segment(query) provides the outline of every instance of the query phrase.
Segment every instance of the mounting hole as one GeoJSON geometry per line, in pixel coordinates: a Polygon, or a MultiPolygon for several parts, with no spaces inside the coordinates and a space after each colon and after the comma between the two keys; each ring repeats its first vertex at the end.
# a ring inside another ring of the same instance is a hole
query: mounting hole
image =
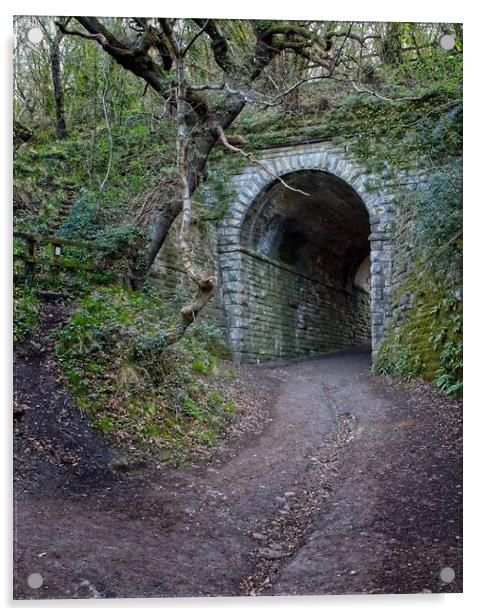
{"type": "Polygon", "coordinates": [[[454,49],[456,41],[454,36],[449,34],[444,34],[446,35],[441,36],[439,40],[439,44],[441,48],[447,51],[454,49]]]}
{"type": "Polygon", "coordinates": [[[43,38],[43,34],[40,28],[37,27],[33,27],[28,30],[27,35],[28,41],[33,44],[37,44],[41,42],[43,38]]]}
{"type": "Polygon", "coordinates": [[[455,572],[453,568],[449,567],[446,567],[442,568],[439,574],[440,580],[445,584],[450,584],[455,578],[455,572]]]}
{"type": "Polygon", "coordinates": [[[33,589],[39,589],[43,584],[43,578],[41,574],[37,573],[33,573],[28,576],[27,581],[28,586],[33,589]]]}

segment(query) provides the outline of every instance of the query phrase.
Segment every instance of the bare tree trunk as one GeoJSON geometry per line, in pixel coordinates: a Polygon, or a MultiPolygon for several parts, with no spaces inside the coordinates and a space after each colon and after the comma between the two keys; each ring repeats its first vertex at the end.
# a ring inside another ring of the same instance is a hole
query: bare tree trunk
{"type": "MultiPolygon", "coordinates": [[[[232,103],[229,111],[222,118],[212,118],[210,122],[197,142],[186,144],[190,153],[195,151],[196,155],[187,155],[191,162],[187,174],[187,179],[191,196],[196,189],[199,181],[204,172],[210,152],[219,139],[219,126],[224,130],[228,128],[241,112],[245,104],[243,99],[232,103]]],[[[140,285],[143,278],[154,261],[166,238],[170,228],[182,210],[182,202],[181,193],[167,195],[166,203],[155,222],[152,238],[147,250],[145,260],[145,269],[143,273],[139,270],[139,277],[135,284],[140,285]]]]}
{"type": "Polygon", "coordinates": [[[214,293],[214,279],[211,274],[198,268],[192,258],[192,248],[189,236],[192,216],[191,186],[189,169],[191,162],[187,131],[187,118],[189,111],[187,100],[185,68],[185,56],[187,49],[183,50],[181,44],[177,40],[167,20],[162,20],[163,29],[166,34],[175,62],[177,73],[176,98],[177,122],[176,161],[178,185],[181,201],[182,218],[179,236],[179,245],[181,260],[187,275],[197,286],[198,292],[195,300],[181,309],[181,319],[177,331],[168,338],[168,343],[173,343],[180,339],[186,330],[206,304],[214,293]]]}
{"type": "Polygon", "coordinates": [[[394,22],[387,24],[387,30],[382,42],[382,61],[386,64],[396,64],[402,61],[401,27],[401,24],[394,22]]]}
{"type": "Polygon", "coordinates": [[[60,48],[60,44],[62,37],[61,33],[57,33],[51,42],[50,47],[50,54],[51,72],[55,105],[56,119],[56,134],[59,139],[64,139],[68,136],[65,118],[63,91],[61,81],[60,48]]]}

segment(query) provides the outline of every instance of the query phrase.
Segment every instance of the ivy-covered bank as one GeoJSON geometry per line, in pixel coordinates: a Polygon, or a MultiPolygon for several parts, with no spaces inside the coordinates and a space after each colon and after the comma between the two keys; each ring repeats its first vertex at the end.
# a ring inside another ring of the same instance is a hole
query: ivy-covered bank
{"type": "Polygon", "coordinates": [[[121,286],[111,285],[94,290],[78,301],[72,317],[61,329],[55,353],[79,407],[88,411],[95,426],[110,440],[121,445],[135,458],[154,453],[171,464],[177,465],[195,457],[205,456],[236,415],[236,404],[231,398],[231,387],[237,373],[225,360],[230,356],[216,327],[200,322],[193,327],[180,343],[165,350],[159,334],[175,327],[177,306],[170,305],[155,292],[135,292],[121,286]]]}
{"type": "Polygon", "coordinates": [[[375,367],[381,373],[393,373],[404,378],[421,377],[435,383],[440,390],[449,394],[462,395],[463,387],[463,338],[462,243],[462,178],[461,159],[455,159],[428,176],[426,184],[414,195],[407,195],[402,211],[403,216],[398,228],[394,266],[396,285],[392,296],[393,314],[389,333],[379,352],[375,367]]]}
{"type": "Polygon", "coordinates": [[[412,274],[399,292],[406,291],[412,296],[403,318],[393,324],[389,333],[378,354],[375,367],[380,374],[393,374],[407,379],[418,377],[434,382],[438,389],[449,394],[461,395],[463,388],[462,302],[460,288],[453,286],[447,288],[445,279],[427,278],[433,271],[420,272],[425,279],[421,285],[419,274],[412,274]]]}

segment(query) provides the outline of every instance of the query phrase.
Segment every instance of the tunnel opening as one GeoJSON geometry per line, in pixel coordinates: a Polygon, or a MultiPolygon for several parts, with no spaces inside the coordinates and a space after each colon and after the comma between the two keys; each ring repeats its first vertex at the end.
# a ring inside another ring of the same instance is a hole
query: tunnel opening
{"type": "Polygon", "coordinates": [[[283,179],[293,190],[288,189],[278,180],[272,182],[255,198],[244,218],[240,235],[240,249],[243,254],[241,270],[245,295],[243,301],[246,306],[243,334],[237,347],[248,361],[253,360],[310,355],[369,343],[371,338],[370,307],[370,222],[365,204],[355,190],[346,182],[333,174],[317,170],[302,170],[283,175],[283,179]]]}

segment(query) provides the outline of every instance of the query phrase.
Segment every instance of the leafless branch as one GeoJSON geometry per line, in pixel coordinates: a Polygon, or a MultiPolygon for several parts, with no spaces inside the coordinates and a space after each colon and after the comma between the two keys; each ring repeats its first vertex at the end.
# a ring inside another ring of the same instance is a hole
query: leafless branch
{"type": "Polygon", "coordinates": [[[225,91],[230,94],[238,96],[248,103],[265,107],[277,106],[282,103],[282,100],[291,92],[305,83],[327,78],[329,75],[322,74],[301,79],[284,91],[272,99],[264,98],[262,94],[258,93],[253,90],[250,92],[234,88],[225,83],[218,84],[214,83],[194,84],[190,85],[188,89],[195,91],[205,91],[212,90],[225,91]]]}
{"type": "Polygon", "coordinates": [[[462,103],[462,99],[455,99],[453,100],[431,109],[421,117],[411,123],[403,125],[404,128],[409,128],[414,126],[420,122],[425,119],[430,115],[435,112],[450,108],[458,104],[462,103]]]}
{"type": "Polygon", "coordinates": [[[351,32],[351,26],[348,32],[343,31],[341,32],[331,32],[327,34],[325,38],[327,42],[327,46],[326,50],[328,51],[332,43],[331,42],[333,38],[340,38],[344,37],[354,40],[360,44],[360,46],[365,47],[366,41],[373,39],[380,39],[382,35],[368,35],[364,37],[359,36],[351,32]]]}
{"type": "Polygon", "coordinates": [[[77,36],[89,40],[94,40],[98,42],[102,47],[106,47],[109,44],[107,38],[101,33],[89,34],[74,30],[67,29],[61,22],[56,21],[55,23],[61,32],[68,35],[77,36]]]}
{"type": "Polygon", "coordinates": [[[387,97],[377,92],[367,89],[359,88],[355,81],[351,79],[350,83],[358,93],[364,93],[369,94],[375,97],[388,102],[395,102],[407,100],[419,100],[423,97],[420,96],[414,97],[401,97],[395,98],[387,97]]]}
{"type": "Polygon", "coordinates": [[[349,36],[350,36],[353,25],[354,24],[350,24],[349,28],[341,45],[339,49],[338,50],[337,55],[334,61],[331,69],[329,73],[329,76],[333,75],[333,73],[337,65],[344,47],[349,36]]]}
{"type": "Polygon", "coordinates": [[[269,106],[279,104],[277,101],[281,101],[283,99],[293,91],[302,85],[306,83],[319,80],[328,78],[328,75],[322,74],[308,77],[301,79],[294,84],[286,90],[277,96],[268,104],[269,106]]]}
{"type": "Polygon", "coordinates": [[[103,92],[100,95],[100,100],[102,109],[108,132],[109,138],[109,155],[108,164],[105,175],[103,180],[100,184],[100,191],[103,191],[105,185],[108,179],[111,170],[113,154],[113,143],[112,132],[109,120],[108,113],[106,105],[106,96],[108,88],[108,79],[105,67],[105,58],[104,56],[102,65],[104,80],[105,80],[103,92]]]}
{"type": "Polygon", "coordinates": [[[268,168],[260,161],[252,157],[251,155],[240,148],[230,144],[222,128],[218,126],[218,132],[221,143],[229,150],[241,155],[253,164],[258,166],[268,173],[271,176],[279,181],[283,186],[289,190],[302,194],[305,196],[310,196],[309,194],[299,189],[292,187],[285,182],[281,177],[274,173],[268,168]]]}

